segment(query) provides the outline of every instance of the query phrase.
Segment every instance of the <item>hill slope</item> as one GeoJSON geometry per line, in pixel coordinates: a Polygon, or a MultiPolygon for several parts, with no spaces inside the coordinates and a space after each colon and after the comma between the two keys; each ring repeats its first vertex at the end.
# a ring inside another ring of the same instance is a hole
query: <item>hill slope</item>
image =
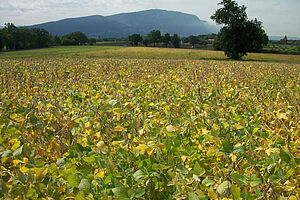
{"type": "Polygon", "coordinates": [[[200,20],[197,16],[183,13],[174,11],[170,11],[162,10],[154,9],[156,10],[149,10],[131,13],[126,13],[109,16],[106,18],[125,24],[130,27],[133,27],[137,29],[139,33],[144,34],[148,34],[152,29],[157,29],[164,33],[168,32],[169,33],[174,34],[176,33],[182,36],[205,34],[216,32],[216,27],[209,24],[205,21],[200,20]]]}
{"type": "Polygon", "coordinates": [[[214,33],[218,31],[217,27],[209,24],[205,21],[200,20],[197,16],[179,12],[162,10],[154,9],[156,10],[151,10],[129,13],[125,13],[108,16],[99,16],[101,15],[83,17],[66,19],[62,20],[30,26],[33,28],[42,28],[48,30],[51,34],[58,35],[63,35],[69,33],[78,31],[83,32],[90,37],[95,37],[99,36],[104,37],[114,37],[118,38],[122,37],[126,37],[130,34],[134,33],[145,34],[149,33],[152,29],[157,29],[164,33],[178,34],[182,36],[196,35],[214,33]]]}
{"type": "Polygon", "coordinates": [[[51,22],[31,26],[31,28],[42,28],[48,30],[51,34],[58,35],[62,35],[67,34],[73,32],[82,32],[91,37],[95,37],[99,36],[104,37],[125,37],[129,34],[134,33],[134,30],[126,25],[115,21],[113,21],[103,16],[97,15],[93,16],[74,18],[67,19],[51,22]]]}

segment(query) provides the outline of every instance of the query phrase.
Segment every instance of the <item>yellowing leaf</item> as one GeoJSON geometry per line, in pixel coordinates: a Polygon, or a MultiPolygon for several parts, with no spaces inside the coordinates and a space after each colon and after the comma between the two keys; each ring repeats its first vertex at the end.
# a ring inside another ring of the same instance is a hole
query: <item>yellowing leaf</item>
{"type": "Polygon", "coordinates": [[[23,161],[17,160],[13,160],[13,165],[16,166],[23,161]]]}
{"type": "Polygon", "coordinates": [[[105,145],[104,141],[99,141],[96,145],[97,147],[101,149],[105,147],[105,145]]]}
{"type": "Polygon", "coordinates": [[[213,189],[209,189],[208,194],[209,197],[213,200],[218,200],[218,196],[217,193],[214,192],[213,189]]]}
{"type": "Polygon", "coordinates": [[[21,123],[23,123],[25,120],[26,119],[22,116],[18,114],[15,113],[11,115],[10,114],[10,118],[16,122],[21,123]]]}
{"type": "Polygon", "coordinates": [[[278,119],[284,120],[288,120],[288,118],[287,113],[278,113],[277,115],[278,119]]]}
{"type": "Polygon", "coordinates": [[[244,128],[241,124],[236,124],[235,127],[237,130],[240,130],[244,128]]]}
{"type": "Polygon", "coordinates": [[[294,196],[290,196],[288,200],[298,200],[298,198],[297,197],[293,195],[294,196]]]}
{"type": "Polygon", "coordinates": [[[146,130],[142,129],[137,132],[141,135],[144,135],[145,131],[146,130]]]}
{"type": "Polygon", "coordinates": [[[113,131],[118,132],[128,131],[127,130],[127,129],[123,127],[119,126],[118,126],[114,128],[113,131]]]}
{"type": "Polygon", "coordinates": [[[178,130],[178,128],[172,125],[168,125],[166,128],[168,132],[174,132],[178,130]]]}
{"type": "Polygon", "coordinates": [[[125,142],[123,141],[114,141],[110,144],[113,146],[119,146],[125,142]]]}
{"type": "Polygon", "coordinates": [[[188,157],[186,156],[181,156],[182,163],[183,162],[185,162],[186,161],[188,157]]]}
{"type": "Polygon", "coordinates": [[[48,172],[48,168],[40,168],[38,169],[37,169],[35,174],[36,178],[36,180],[40,181],[44,179],[48,172]]]}
{"type": "Polygon", "coordinates": [[[216,131],[219,130],[219,126],[217,124],[213,124],[212,129],[216,131]]]}
{"type": "Polygon", "coordinates": [[[142,154],[143,155],[147,152],[148,148],[148,146],[144,144],[142,144],[138,145],[136,148],[135,146],[135,150],[139,153],[137,154],[142,154]]]}
{"type": "Polygon", "coordinates": [[[21,143],[18,139],[15,138],[11,141],[12,143],[13,144],[11,149],[13,150],[11,151],[14,151],[19,148],[21,143]]]}
{"type": "Polygon", "coordinates": [[[103,179],[105,176],[105,170],[100,169],[96,169],[94,172],[94,176],[95,178],[99,178],[103,179]]]}
{"type": "Polygon", "coordinates": [[[20,169],[20,170],[22,173],[26,173],[30,170],[24,166],[23,165],[20,169]]]}
{"type": "Polygon", "coordinates": [[[150,107],[154,107],[156,105],[152,102],[150,103],[149,104],[150,107]]]}
{"type": "Polygon", "coordinates": [[[128,103],[127,104],[126,102],[125,107],[129,109],[133,109],[134,108],[134,104],[130,102],[128,103]]]}
{"type": "Polygon", "coordinates": [[[91,123],[90,122],[86,122],[85,124],[85,128],[90,128],[91,127],[91,123]]]}
{"type": "Polygon", "coordinates": [[[155,151],[155,148],[151,147],[148,146],[147,153],[149,156],[153,155],[155,151]]]}

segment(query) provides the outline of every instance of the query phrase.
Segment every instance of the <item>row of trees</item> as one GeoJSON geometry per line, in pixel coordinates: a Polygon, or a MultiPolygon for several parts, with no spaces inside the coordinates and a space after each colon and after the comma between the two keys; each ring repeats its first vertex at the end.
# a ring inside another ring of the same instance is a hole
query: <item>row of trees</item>
{"type": "Polygon", "coordinates": [[[214,40],[217,35],[216,34],[202,35],[197,35],[199,36],[192,35],[188,37],[180,37],[176,34],[175,33],[172,37],[169,33],[162,35],[160,31],[158,30],[153,30],[146,36],[142,36],[139,34],[135,34],[129,35],[128,39],[130,42],[132,46],[139,46],[137,45],[142,44],[145,46],[151,45],[152,43],[152,46],[162,45],[166,47],[171,46],[178,48],[183,44],[186,46],[187,44],[191,45],[192,48],[195,48],[197,44],[198,45],[202,46],[202,47],[207,45],[210,44],[212,45],[214,40]]]}
{"type": "MultiPolygon", "coordinates": [[[[80,32],[75,32],[68,34],[61,37],[60,40],[60,45],[85,45],[87,44],[92,45],[96,44],[97,41],[96,38],[88,38],[84,33],[80,32]]],[[[57,35],[56,37],[58,37],[57,35]]]]}
{"type": "Polygon", "coordinates": [[[213,44],[214,40],[217,35],[215,34],[210,34],[206,35],[197,35],[199,36],[191,35],[192,36],[182,38],[182,40],[183,44],[187,44],[187,43],[191,45],[192,48],[195,48],[197,44],[198,45],[199,45],[203,47],[204,46],[213,44]]]}
{"type": "Polygon", "coordinates": [[[88,38],[84,33],[78,32],[71,33],[63,36],[54,36],[50,35],[48,31],[39,28],[35,28],[31,29],[23,27],[17,27],[11,23],[7,23],[3,29],[0,29],[0,51],[5,48],[7,51],[11,51],[23,49],[27,49],[42,48],[51,46],[66,45],[84,45],[88,44],[92,45],[96,44],[96,38],[88,38]]]}
{"type": "Polygon", "coordinates": [[[147,36],[143,37],[139,34],[135,34],[129,35],[128,40],[131,42],[132,46],[138,46],[140,42],[141,43],[146,46],[150,45],[151,43],[154,47],[161,43],[166,47],[167,47],[170,45],[171,45],[175,48],[179,48],[181,43],[181,38],[176,34],[175,33],[172,37],[169,33],[167,33],[163,35],[161,33],[159,30],[152,30],[147,36]]]}
{"type": "Polygon", "coordinates": [[[15,26],[15,25],[11,23],[7,23],[4,28],[0,30],[0,50],[2,50],[5,46],[7,50],[11,50],[11,51],[20,49],[39,48],[45,47],[49,46],[49,41],[51,40],[51,36],[50,35],[46,30],[37,28],[31,29],[23,28],[19,28],[15,26]]]}

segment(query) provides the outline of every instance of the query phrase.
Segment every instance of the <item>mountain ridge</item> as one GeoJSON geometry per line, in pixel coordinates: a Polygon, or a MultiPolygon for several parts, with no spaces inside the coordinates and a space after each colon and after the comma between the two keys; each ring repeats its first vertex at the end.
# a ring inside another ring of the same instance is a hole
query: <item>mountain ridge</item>
{"type": "Polygon", "coordinates": [[[126,37],[131,34],[136,33],[144,35],[149,33],[153,29],[159,30],[163,33],[178,34],[182,36],[197,35],[215,33],[218,31],[218,27],[198,18],[196,15],[189,14],[177,11],[173,11],[158,9],[151,9],[140,11],[127,13],[123,13],[105,16],[99,15],[95,15],[80,17],[68,18],[50,22],[28,26],[31,28],[43,28],[55,35],[63,35],[68,33],[80,31],[91,37],[113,37],[117,38],[126,37]]]}

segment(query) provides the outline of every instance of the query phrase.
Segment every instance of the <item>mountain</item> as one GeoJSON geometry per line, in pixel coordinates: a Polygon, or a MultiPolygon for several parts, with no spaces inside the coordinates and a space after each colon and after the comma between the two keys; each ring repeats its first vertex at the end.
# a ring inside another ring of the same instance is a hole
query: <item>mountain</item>
{"type": "Polygon", "coordinates": [[[98,15],[93,16],[74,18],[65,19],[57,21],[45,23],[31,26],[30,28],[42,28],[48,31],[52,34],[57,35],[64,35],[73,32],[82,32],[91,37],[95,37],[99,36],[106,37],[125,37],[135,32],[131,28],[124,24],[111,20],[106,17],[98,15]]]}
{"type": "Polygon", "coordinates": [[[159,30],[163,33],[178,34],[182,36],[196,35],[213,33],[218,31],[216,26],[211,25],[205,21],[200,20],[197,16],[174,11],[170,11],[155,9],[151,9],[153,10],[149,10],[131,13],[126,13],[109,16],[107,18],[137,29],[138,33],[142,34],[146,34],[155,29],[159,30]]]}
{"type": "Polygon", "coordinates": [[[73,32],[79,31],[84,33],[90,37],[95,37],[100,36],[105,38],[109,37],[113,37],[117,38],[126,37],[131,34],[138,33],[143,35],[148,34],[151,30],[155,29],[159,30],[163,33],[178,34],[181,36],[198,35],[211,33],[215,33],[218,31],[218,27],[210,24],[206,21],[200,20],[197,16],[189,14],[174,11],[170,11],[155,9],[130,13],[125,13],[108,16],[102,16],[98,15],[83,17],[65,19],[57,21],[34,25],[30,26],[30,28],[42,28],[47,30],[54,35],[62,35],[73,32]]]}

